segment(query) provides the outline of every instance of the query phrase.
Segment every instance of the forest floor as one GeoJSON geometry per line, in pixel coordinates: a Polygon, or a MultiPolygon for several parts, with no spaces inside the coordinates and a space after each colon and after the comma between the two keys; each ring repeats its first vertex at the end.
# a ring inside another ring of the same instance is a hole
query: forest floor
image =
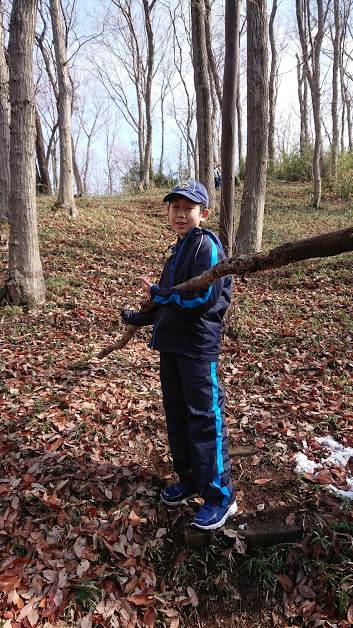
{"type": "MultiPolygon", "coordinates": [[[[227,392],[227,417],[234,479],[238,491],[239,513],[203,547],[186,544],[183,531],[199,504],[195,500],[177,512],[167,511],[159,502],[160,489],[173,478],[159,387],[158,354],[147,348],[150,329],[141,330],[128,346],[100,361],[96,352],[117,338],[123,329],[111,330],[122,306],[136,307],[142,297],[138,276],[153,269],[157,278],[173,238],[159,195],[78,199],[80,217],[74,222],[51,208],[49,199],[38,199],[41,251],[47,290],[47,304],[31,313],[6,304],[1,308],[0,385],[0,628],[39,626],[124,627],[144,626],[169,627],[334,626],[345,628],[353,623],[353,526],[352,501],[331,493],[330,484],[347,490],[346,479],[353,475],[352,458],[346,467],[336,465],[297,475],[295,455],[302,451],[318,463],[329,453],[315,438],[330,435],[344,446],[353,446],[353,254],[310,261],[250,276],[245,283],[235,280],[233,301],[227,319],[220,369],[227,392]],[[266,548],[243,538],[248,529],[275,530],[266,548]],[[296,527],[303,528],[303,538],[279,545],[276,534],[296,527]]],[[[283,242],[351,225],[352,206],[326,194],[321,211],[310,208],[310,189],[303,184],[270,185],[266,205],[264,250],[283,242]]],[[[7,249],[3,243],[0,252],[6,269],[7,249]]]]}

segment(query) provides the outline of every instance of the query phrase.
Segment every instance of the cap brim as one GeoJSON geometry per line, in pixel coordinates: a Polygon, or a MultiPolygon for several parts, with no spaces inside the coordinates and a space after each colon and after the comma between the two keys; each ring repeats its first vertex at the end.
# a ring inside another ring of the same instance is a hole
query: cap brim
{"type": "Polygon", "coordinates": [[[187,192],[171,192],[164,197],[163,202],[167,202],[173,200],[173,198],[180,196],[180,197],[184,197],[190,200],[195,203],[200,204],[205,204],[199,198],[191,193],[187,192]]]}

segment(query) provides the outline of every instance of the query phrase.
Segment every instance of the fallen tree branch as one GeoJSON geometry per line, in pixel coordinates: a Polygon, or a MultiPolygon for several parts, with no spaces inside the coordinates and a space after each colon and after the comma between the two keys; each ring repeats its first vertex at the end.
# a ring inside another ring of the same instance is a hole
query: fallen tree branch
{"type": "Polygon", "coordinates": [[[128,325],[120,340],[112,343],[102,350],[97,354],[97,358],[101,359],[105,357],[115,350],[119,350],[126,346],[133,336],[136,334],[138,327],[130,325],[128,325]]]}
{"type": "Polygon", "coordinates": [[[252,255],[246,255],[234,256],[222,261],[200,275],[173,287],[179,291],[191,291],[206,288],[217,279],[223,276],[233,274],[243,276],[248,273],[253,273],[283,266],[308,259],[333,256],[353,250],[353,227],[335,231],[310,238],[286,243],[272,249],[267,253],[256,253],[252,255]]]}
{"type": "MultiPolygon", "coordinates": [[[[256,253],[252,255],[246,255],[234,256],[222,261],[200,275],[172,288],[179,291],[191,291],[206,288],[220,277],[232,274],[243,276],[248,273],[252,273],[280,267],[293,263],[309,259],[334,256],[353,250],[353,227],[330,232],[317,236],[297,241],[289,242],[272,249],[267,253],[256,253]]],[[[108,346],[97,355],[98,358],[103,358],[113,351],[121,349],[126,346],[139,328],[129,325],[120,340],[108,346]]],[[[145,301],[141,309],[145,311],[153,307],[153,302],[145,301]]]]}

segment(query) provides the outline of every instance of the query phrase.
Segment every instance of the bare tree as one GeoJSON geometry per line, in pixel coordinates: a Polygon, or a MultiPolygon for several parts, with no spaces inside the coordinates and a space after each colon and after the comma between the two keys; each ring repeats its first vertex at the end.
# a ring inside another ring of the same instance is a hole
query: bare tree
{"type": "Polygon", "coordinates": [[[0,0],[0,218],[9,218],[9,182],[10,178],[9,167],[10,134],[9,80],[8,68],[4,43],[3,24],[3,2],[0,0]]]}
{"type": "Polygon", "coordinates": [[[316,0],[316,16],[312,15],[310,0],[296,0],[296,10],[299,36],[301,45],[306,76],[309,83],[311,95],[314,121],[315,137],[313,163],[314,193],[314,207],[319,208],[321,200],[321,167],[322,144],[321,121],[321,95],[320,72],[320,56],[325,25],[326,18],[330,0],[327,0],[326,8],[324,5],[324,0],[316,0]],[[305,17],[308,26],[306,30],[305,17]],[[316,33],[313,39],[313,35],[314,29],[316,33]]]}
{"type": "Polygon", "coordinates": [[[42,194],[51,195],[52,193],[51,184],[49,174],[48,166],[48,162],[46,158],[42,128],[40,117],[36,107],[35,114],[36,136],[36,150],[37,160],[40,178],[40,191],[42,194]]]}
{"type": "Polygon", "coordinates": [[[190,56],[191,48],[189,45],[185,46],[179,35],[177,27],[177,18],[181,19],[182,31],[187,40],[187,44],[189,44],[189,25],[183,12],[181,5],[179,16],[176,8],[173,12],[169,7],[169,14],[171,22],[173,34],[173,57],[176,70],[185,95],[186,102],[185,106],[180,107],[180,97],[177,104],[175,100],[174,90],[171,88],[170,92],[172,101],[171,115],[173,115],[181,135],[184,140],[186,148],[187,166],[187,178],[191,176],[191,163],[193,160],[195,179],[199,179],[198,168],[198,159],[197,142],[194,138],[193,133],[195,114],[195,94],[190,92],[190,88],[186,81],[189,65],[184,52],[186,47],[188,56],[190,56]],[[177,115],[180,110],[181,115],[177,115]]]}
{"type": "Polygon", "coordinates": [[[192,42],[194,77],[194,83],[196,95],[196,108],[197,130],[199,157],[199,176],[200,180],[208,189],[211,208],[214,203],[214,173],[213,150],[213,134],[210,83],[208,69],[208,61],[206,44],[205,23],[205,4],[204,0],[194,0],[191,5],[192,42]]]}
{"type": "Polygon", "coordinates": [[[334,33],[332,37],[333,45],[333,58],[332,81],[332,103],[331,107],[332,121],[331,161],[331,175],[334,181],[337,177],[337,169],[339,145],[339,134],[338,111],[338,96],[339,86],[338,82],[339,76],[339,67],[341,55],[341,44],[342,36],[339,0],[333,0],[334,24],[334,33]]]}
{"type": "Polygon", "coordinates": [[[237,254],[248,254],[261,250],[267,170],[268,120],[268,59],[267,40],[268,34],[267,23],[266,0],[247,0],[247,150],[244,189],[242,197],[239,227],[236,236],[236,248],[237,254]]]}
{"type": "Polygon", "coordinates": [[[299,144],[300,148],[300,153],[303,157],[305,150],[309,143],[309,134],[308,111],[308,85],[305,68],[298,54],[296,55],[297,63],[297,77],[298,95],[300,115],[300,140],[299,144]]]}
{"type": "Polygon", "coordinates": [[[145,21],[145,26],[147,37],[147,66],[146,85],[144,93],[146,116],[146,140],[143,165],[143,179],[140,186],[148,190],[150,183],[150,167],[152,155],[152,106],[151,99],[152,83],[155,59],[155,53],[154,36],[152,26],[152,20],[151,16],[156,0],[149,1],[147,0],[143,0],[144,17],[145,21]]]}
{"type": "Polygon", "coordinates": [[[236,109],[240,51],[239,40],[240,0],[226,0],[225,7],[225,55],[223,85],[222,112],[221,166],[222,170],[221,205],[220,210],[219,233],[226,255],[230,256],[232,252],[234,216],[234,188],[235,164],[236,118],[236,109]]]}
{"type": "Polygon", "coordinates": [[[58,0],[50,0],[50,7],[56,63],[56,67],[58,82],[58,108],[59,130],[60,154],[60,178],[57,204],[64,207],[68,210],[72,218],[77,217],[78,213],[75,203],[73,189],[73,156],[71,130],[72,102],[72,86],[68,70],[67,59],[67,51],[65,39],[60,1],[58,0]]]}
{"type": "Polygon", "coordinates": [[[89,128],[83,118],[83,111],[81,117],[81,123],[82,129],[87,139],[83,169],[82,181],[83,187],[83,193],[86,195],[88,192],[88,177],[90,160],[92,141],[95,134],[103,125],[102,123],[98,125],[98,123],[101,119],[101,115],[102,105],[95,105],[95,109],[91,123],[89,128]]]}
{"type": "Polygon", "coordinates": [[[351,39],[351,32],[350,23],[353,3],[352,0],[343,0],[340,6],[341,30],[341,53],[339,61],[340,82],[342,107],[341,116],[341,151],[344,152],[345,148],[345,128],[347,123],[348,143],[349,152],[353,150],[352,108],[352,97],[350,91],[350,85],[353,77],[348,71],[347,65],[351,59],[351,55],[347,50],[347,40],[351,39]]]}
{"type": "Polygon", "coordinates": [[[137,136],[139,161],[139,188],[148,187],[150,176],[152,144],[152,87],[155,74],[158,65],[155,60],[155,29],[152,23],[152,14],[156,1],[142,0],[142,14],[139,8],[140,3],[132,3],[128,0],[111,0],[118,10],[114,13],[109,12],[110,31],[113,35],[112,39],[105,37],[102,41],[102,48],[111,55],[112,64],[106,68],[106,61],[93,60],[97,76],[101,81],[107,92],[128,125],[133,129],[137,136]],[[132,103],[129,91],[129,83],[135,93],[135,104],[132,103]]]}
{"type": "Polygon", "coordinates": [[[272,170],[274,161],[275,153],[274,139],[275,131],[275,114],[277,94],[276,83],[277,82],[278,68],[277,52],[275,40],[274,25],[278,4],[278,0],[273,0],[271,13],[269,23],[269,38],[271,50],[271,60],[269,82],[269,116],[268,139],[268,146],[269,166],[272,170]]]}
{"type": "Polygon", "coordinates": [[[205,0],[205,26],[206,46],[208,59],[208,63],[211,77],[214,85],[218,101],[219,109],[222,110],[222,87],[217,66],[212,47],[211,24],[211,4],[210,0],[205,0]]]}
{"type": "Polygon", "coordinates": [[[35,114],[32,58],[33,52],[35,22],[37,9],[37,0],[13,0],[10,24],[10,32],[8,52],[9,58],[11,117],[10,148],[10,172],[11,180],[10,203],[11,227],[10,231],[8,275],[5,288],[6,297],[11,303],[24,304],[33,307],[43,302],[45,297],[44,283],[39,248],[37,225],[35,175],[35,114]]]}

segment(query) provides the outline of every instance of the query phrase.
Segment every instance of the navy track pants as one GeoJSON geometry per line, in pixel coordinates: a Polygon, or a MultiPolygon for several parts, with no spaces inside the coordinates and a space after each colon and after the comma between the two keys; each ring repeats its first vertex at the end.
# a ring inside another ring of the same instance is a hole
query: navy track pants
{"type": "Polygon", "coordinates": [[[182,482],[190,485],[208,502],[225,506],[233,500],[234,492],[231,481],[226,427],[224,420],[224,392],[217,377],[217,362],[175,354],[160,352],[160,375],[169,441],[175,471],[182,482]]]}

